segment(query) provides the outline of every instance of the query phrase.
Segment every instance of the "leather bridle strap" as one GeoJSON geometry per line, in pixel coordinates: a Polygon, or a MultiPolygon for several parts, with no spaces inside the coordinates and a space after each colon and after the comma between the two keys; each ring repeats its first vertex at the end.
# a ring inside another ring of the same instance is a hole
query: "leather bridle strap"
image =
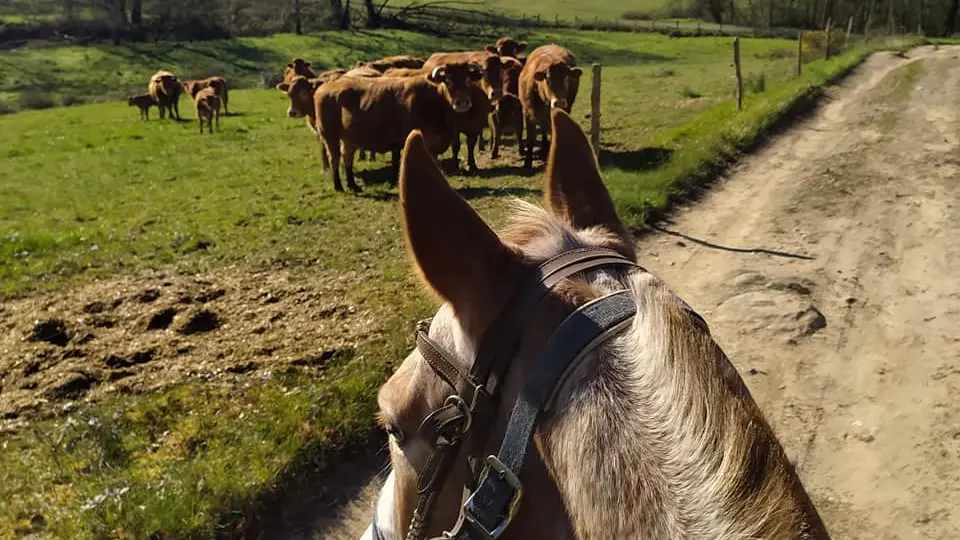
{"type": "Polygon", "coordinates": [[[552,397],[563,381],[594,348],[630,324],[636,312],[636,306],[629,291],[621,291],[589,302],[569,315],[551,336],[543,352],[539,357],[533,375],[523,387],[511,413],[503,440],[497,456],[489,456],[478,487],[463,506],[463,517],[458,522],[458,529],[447,533],[447,537],[459,540],[488,540],[500,535],[512,519],[522,493],[520,473],[532,442],[539,416],[547,407],[552,397]]]}

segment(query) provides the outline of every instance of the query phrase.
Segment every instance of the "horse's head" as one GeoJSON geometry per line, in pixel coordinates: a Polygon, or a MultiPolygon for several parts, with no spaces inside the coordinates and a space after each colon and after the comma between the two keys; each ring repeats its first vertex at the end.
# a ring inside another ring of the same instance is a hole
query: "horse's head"
{"type": "MultiPolygon", "coordinates": [[[[517,339],[503,339],[503,320],[512,318],[516,297],[540,263],[562,252],[581,246],[609,247],[632,260],[635,256],[632,240],[616,214],[586,135],[565,111],[552,110],[552,138],[545,180],[545,212],[521,202],[514,225],[498,236],[447,182],[417,131],[407,138],[400,175],[400,196],[406,244],[421,278],[444,303],[430,322],[423,323],[417,349],[410,353],[379,392],[380,420],[388,434],[392,469],[378,501],[374,526],[367,530],[365,538],[403,539],[415,528],[410,538],[434,537],[452,528],[460,513],[463,489],[473,481],[469,458],[480,459],[496,451],[531,353],[540,349],[556,326],[577,305],[597,294],[584,282],[567,281],[553,288],[516,328],[517,339]],[[510,363],[492,398],[482,391],[478,400],[491,400],[477,406],[475,416],[469,413],[475,393],[467,380],[474,365],[490,351],[502,350],[506,343],[509,355],[498,354],[510,363]],[[429,351],[438,348],[440,360],[429,351]]],[[[556,493],[551,496],[526,497],[520,504],[516,521],[538,504],[561,504],[556,493]]],[[[548,478],[542,463],[529,476],[548,478]]]]}

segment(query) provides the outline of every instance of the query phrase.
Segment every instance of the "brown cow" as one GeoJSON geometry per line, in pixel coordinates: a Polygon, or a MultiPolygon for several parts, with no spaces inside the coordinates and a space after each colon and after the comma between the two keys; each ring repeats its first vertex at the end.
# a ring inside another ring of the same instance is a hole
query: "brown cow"
{"type": "Polygon", "coordinates": [[[401,77],[419,76],[427,74],[432,71],[432,69],[424,68],[391,68],[386,70],[383,74],[384,77],[395,77],[403,78],[401,77]]]}
{"type": "Polygon", "coordinates": [[[213,124],[215,118],[217,131],[219,131],[220,99],[214,87],[207,87],[197,91],[194,96],[196,111],[200,132],[201,135],[203,132],[204,119],[206,121],[209,133],[212,134],[214,129],[213,124]]]}
{"type": "Polygon", "coordinates": [[[493,46],[487,46],[487,50],[483,51],[439,53],[435,53],[429,57],[423,67],[430,70],[443,65],[458,63],[467,63],[471,62],[478,63],[484,74],[481,84],[490,101],[499,100],[502,94],[502,60],[493,46]]]}
{"type": "Polygon", "coordinates": [[[302,76],[306,78],[315,78],[316,76],[313,71],[309,69],[310,63],[301,58],[297,57],[287,64],[284,70],[283,77],[283,82],[289,82],[298,76],[302,76]]]}
{"type": "Polygon", "coordinates": [[[342,191],[339,168],[342,154],[348,186],[356,192],[361,190],[354,180],[353,159],[356,149],[363,148],[377,152],[393,151],[393,167],[396,174],[399,164],[399,156],[407,136],[414,128],[422,131],[434,156],[443,153],[452,142],[455,128],[453,113],[469,111],[472,105],[471,89],[482,76],[482,71],[470,63],[462,62],[434,68],[429,74],[421,77],[356,79],[345,77],[320,87],[314,95],[320,133],[330,157],[335,190],[342,191]]]}
{"type": "Polygon", "coordinates": [[[519,58],[519,53],[526,49],[528,44],[524,41],[519,41],[509,36],[505,36],[498,39],[494,47],[500,56],[519,58]]]}
{"type": "Polygon", "coordinates": [[[225,78],[217,76],[207,78],[198,80],[189,80],[184,83],[184,88],[188,94],[195,98],[197,93],[201,90],[208,87],[213,87],[222,104],[224,110],[224,114],[229,114],[228,107],[228,86],[225,78]]]}
{"type": "Polygon", "coordinates": [[[164,119],[166,111],[170,113],[170,118],[180,119],[179,108],[179,98],[183,91],[182,87],[176,77],[171,72],[161,70],[155,73],[150,79],[148,86],[148,92],[158,106],[160,118],[164,119]]]}
{"type": "Polygon", "coordinates": [[[395,68],[416,69],[424,66],[425,60],[422,58],[406,55],[400,55],[396,56],[392,56],[372,61],[359,61],[355,64],[354,68],[367,67],[383,72],[389,69],[395,68]]]}
{"type": "Polygon", "coordinates": [[[143,119],[149,120],[149,111],[150,107],[157,105],[153,98],[150,94],[140,94],[142,95],[130,96],[128,99],[128,105],[132,106],[136,105],[139,109],[140,113],[140,118],[143,119]]]}
{"type": "Polygon", "coordinates": [[[374,78],[383,76],[383,72],[368,66],[359,66],[361,67],[356,67],[346,72],[343,76],[347,77],[362,78],[374,78]]]}
{"type": "Polygon", "coordinates": [[[490,117],[490,124],[492,144],[491,158],[495,159],[499,157],[499,150],[503,134],[513,133],[517,141],[518,150],[523,156],[523,118],[522,107],[519,97],[519,79],[524,65],[519,61],[511,58],[501,58],[504,60],[502,76],[503,80],[503,97],[496,104],[493,112],[490,117]]]}
{"type": "MultiPolygon", "coordinates": [[[[493,112],[493,107],[482,88],[476,84],[471,84],[470,88],[471,108],[466,112],[454,112],[453,116],[455,131],[451,146],[452,155],[459,168],[460,133],[465,134],[467,143],[468,170],[471,174],[478,170],[475,158],[475,149],[484,127],[488,124],[493,112]]],[[[499,138],[496,125],[490,123],[491,139],[499,138]]]]}
{"type": "Polygon", "coordinates": [[[571,51],[558,45],[552,44],[539,47],[529,54],[519,79],[519,96],[523,109],[526,138],[524,167],[532,168],[533,152],[533,143],[536,138],[538,126],[541,130],[541,160],[547,148],[547,132],[550,128],[550,109],[559,108],[570,114],[578,91],[582,70],[576,66],[576,59],[571,51]]]}

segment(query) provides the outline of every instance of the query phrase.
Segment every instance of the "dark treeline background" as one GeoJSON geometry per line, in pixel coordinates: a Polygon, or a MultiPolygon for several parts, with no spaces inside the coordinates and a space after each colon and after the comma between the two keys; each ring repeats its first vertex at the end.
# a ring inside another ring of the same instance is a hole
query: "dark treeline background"
{"type": "MultiPolygon", "coordinates": [[[[428,10],[454,10],[461,16],[490,16],[483,2],[478,0],[394,0],[334,0],[0,0],[0,44],[10,48],[31,39],[54,39],[82,43],[100,40],[130,41],[169,39],[209,39],[233,36],[264,35],[279,32],[307,32],[316,30],[359,27],[409,26],[428,10]]],[[[860,34],[920,33],[938,36],[952,36],[957,30],[959,0],[676,0],[655,11],[626,11],[623,19],[696,18],[711,22],[758,27],[782,27],[820,30],[829,23],[844,30],[851,22],[853,32],[860,34]]],[[[558,13],[561,17],[572,18],[576,13],[558,13]]],[[[544,13],[545,19],[553,19],[554,14],[544,13]]]]}

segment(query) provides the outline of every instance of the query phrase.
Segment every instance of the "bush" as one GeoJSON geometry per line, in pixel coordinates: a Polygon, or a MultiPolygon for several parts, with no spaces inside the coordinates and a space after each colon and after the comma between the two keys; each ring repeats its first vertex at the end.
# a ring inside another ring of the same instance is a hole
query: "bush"
{"type": "Polygon", "coordinates": [[[85,103],[84,99],[76,95],[72,94],[65,94],[61,97],[60,102],[62,106],[67,107],[75,105],[80,105],[85,103]]]}
{"type": "Polygon", "coordinates": [[[53,108],[55,104],[51,94],[37,91],[22,93],[19,99],[19,108],[25,110],[36,110],[53,108]]]}
{"type": "Polygon", "coordinates": [[[756,74],[751,74],[746,77],[744,81],[744,86],[747,92],[754,93],[762,93],[766,91],[765,73],[756,74]]]}
{"type": "MultiPolygon", "coordinates": [[[[827,32],[819,30],[817,31],[807,31],[803,33],[804,60],[807,61],[824,57],[826,52],[827,38],[827,32]]],[[[833,29],[830,35],[830,51],[831,55],[837,55],[843,50],[845,43],[845,35],[843,31],[833,29]]]]}
{"type": "Polygon", "coordinates": [[[11,114],[17,111],[16,107],[8,102],[4,101],[0,101],[0,115],[11,114]]]}

